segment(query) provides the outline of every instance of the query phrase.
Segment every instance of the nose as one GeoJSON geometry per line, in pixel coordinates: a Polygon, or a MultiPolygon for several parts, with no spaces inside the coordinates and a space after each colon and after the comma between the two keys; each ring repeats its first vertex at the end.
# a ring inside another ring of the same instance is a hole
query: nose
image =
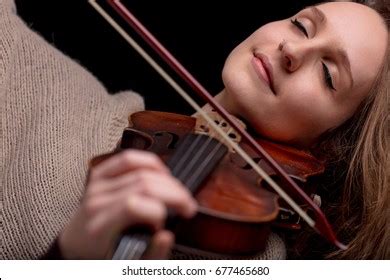
{"type": "Polygon", "coordinates": [[[279,45],[278,49],[280,50],[281,54],[281,60],[282,66],[285,70],[289,72],[293,72],[297,70],[301,67],[305,60],[309,58],[311,53],[314,51],[314,47],[307,44],[287,41],[283,40],[283,42],[279,45]]]}

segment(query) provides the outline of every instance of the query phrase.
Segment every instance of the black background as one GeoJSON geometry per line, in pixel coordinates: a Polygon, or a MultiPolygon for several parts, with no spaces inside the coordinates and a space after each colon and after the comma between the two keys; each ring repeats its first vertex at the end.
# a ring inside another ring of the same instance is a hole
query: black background
{"type": "MultiPolygon", "coordinates": [[[[213,95],[222,90],[221,72],[224,61],[231,50],[261,25],[268,22],[291,16],[306,6],[317,1],[257,1],[241,0],[213,1],[209,0],[185,1],[156,1],[139,0],[127,1],[122,1],[163,44],[213,95]]],[[[91,71],[107,88],[112,93],[127,89],[132,89],[144,95],[147,109],[187,113],[193,110],[150,68],[92,7],[86,0],[16,0],[18,12],[31,28],[39,32],[52,44],[91,71]]],[[[104,7],[114,15],[110,6],[104,7]]],[[[104,1],[98,2],[105,5],[104,1]]]]}

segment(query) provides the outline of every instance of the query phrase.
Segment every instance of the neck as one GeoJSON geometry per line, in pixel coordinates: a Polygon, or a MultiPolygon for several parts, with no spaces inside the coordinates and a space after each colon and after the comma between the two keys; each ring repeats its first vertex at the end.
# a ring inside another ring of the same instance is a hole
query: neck
{"type": "MultiPolygon", "coordinates": [[[[216,95],[215,95],[214,99],[221,105],[233,116],[237,119],[239,119],[241,123],[246,121],[246,125],[244,125],[251,134],[256,135],[262,138],[275,142],[301,149],[311,150],[316,142],[316,139],[288,139],[290,140],[284,139],[280,139],[274,138],[269,135],[268,136],[259,132],[255,125],[251,124],[251,120],[247,119],[242,116],[242,111],[237,104],[235,104],[232,98],[228,98],[228,92],[224,89],[216,95]]],[[[211,109],[207,103],[203,108],[206,110],[211,109]]]]}

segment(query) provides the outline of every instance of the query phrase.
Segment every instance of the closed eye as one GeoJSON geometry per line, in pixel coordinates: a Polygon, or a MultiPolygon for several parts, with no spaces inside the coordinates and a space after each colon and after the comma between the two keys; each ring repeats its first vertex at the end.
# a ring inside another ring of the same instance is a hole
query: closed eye
{"type": "Polygon", "coordinates": [[[307,38],[309,37],[308,33],[305,27],[299,20],[295,18],[296,19],[291,19],[291,23],[297,27],[307,38]]]}
{"type": "Polygon", "coordinates": [[[333,82],[332,77],[328,68],[325,63],[322,63],[324,75],[324,79],[327,86],[328,87],[331,89],[336,90],[333,85],[333,82]]]}

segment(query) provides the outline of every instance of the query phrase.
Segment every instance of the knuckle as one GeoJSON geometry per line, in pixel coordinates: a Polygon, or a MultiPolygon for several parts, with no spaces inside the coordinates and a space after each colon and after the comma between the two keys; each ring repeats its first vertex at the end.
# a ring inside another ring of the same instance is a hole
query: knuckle
{"type": "Polygon", "coordinates": [[[88,199],[84,204],[84,211],[87,217],[92,217],[96,215],[100,209],[99,205],[96,200],[92,199],[88,199]]]}
{"type": "Polygon", "coordinates": [[[146,191],[146,190],[150,190],[151,186],[152,177],[151,173],[147,170],[138,170],[136,174],[136,179],[138,183],[141,187],[142,189],[146,191]]]}
{"type": "Polygon", "coordinates": [[[138,205],[138,196],[136,195],[131,195],[133,196],[129,196],[126,200],[126,209],[127,213],[131,216],[135,214],[133,213],[137,213],[138,205]]]}
{"type": "Polygon", "coordinates": [[[100,173],[98,168],[94,167],[92,167],[89,172],[89,182],[93,182],[94,181],[99,177],[100,173]]]}
{"type": "Polygon", "coordinates": [[[149,158],[148,159],[152,162],[157,163],[155,164],[161,165],[163,164],[161,160],[156,154],[149,152],[145,152],[145,156],[149,158]]]}
{"type": "Polygon", "coordinates": [[[122,164],[126,166],[132,165],[134,156],[134,151],[130,150],[127,150],[123,152],[120,157],[120,164],[122,164]]]}
{"type": "Polygon", "coordinates": [[[150,177],[149,171],[144,169],[139,169],[141,170],[137,170],[136,173],[137,179],[142,182],[148,181],[150,177]]]}
{"type": "Polygon", "coordinates": [[[143,184],[142,182],[141,189],[141,193],[147,196],[151,196],[153,193],[153,185],[149,184],[151,183],[145,182],[143,184]]]}
{"type": "Polygon", "coordinates": [[[102,230],[102,229],[96,226],[91,222],[87,222],[85,225],[85,232],[88,237],[92,239],[93,239],[97,238],[100,234],[102,230]]]}
{"type": "Polygon", "coordinates": [[[89,182],[86,189],[86,195],[88,196],[92,196],[98,192],[103,188],[103,182],[99,180],[95,180],[97,181],[89,182]]]}
{"type": "Polygon", "coordinates": [[[122,164],[126,166],[127,167],[134,167],[139,166],[140,162],[143,162],[140,164],[145,166],[143,167],[153,167],[159,170],[165,170],[167,169],[165,165],[161,159],[155,154],[151,152],[146,151],[142,151],[129,149],[121,153],[120,164],[122,164]]]}
{"type": "Polygon", "coordinates": [[[136,152],[140,155],[139,156],[143,155],[141,156],[150,164],[161,168],[165,166],[164,164],[158,155],[154,153],[147,151],[138,151],[136,152]]]}
{"type": "Polygon", "coordinates": [[[138,195],[134,195],[127,198],[126,209],[126,213],[128,218],[136,222],[143,222],[147,221],[150,223],[157,225],[162,225],[168,214],[167,209],[163,203],[153,203],[153,207],[149,208],[150,213],[140,213],[140,201],[138,195]]]}

